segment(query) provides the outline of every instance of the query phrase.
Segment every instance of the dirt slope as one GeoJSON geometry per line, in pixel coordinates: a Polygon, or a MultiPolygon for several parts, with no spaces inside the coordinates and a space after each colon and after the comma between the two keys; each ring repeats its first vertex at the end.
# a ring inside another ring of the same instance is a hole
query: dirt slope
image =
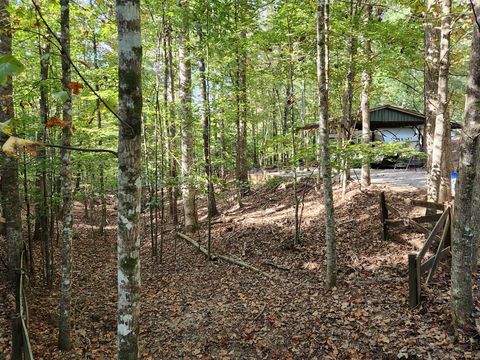
{"type": "MultiPolygon", "coordinates": [[[[301,196],[305,191],[305,203],[302,220],[303,242],[293,251],[290,245],[293,238],[293,205],[292,188],[283,186],[261,188],[245,199],[245,208],[239,210],[225,199],[219,199],[223,216],[215,220],[213,227],[213,246],[216,252],[236,257],[274,275],[270,277],[219,261],[209,262],[194,248],[170,232],[165,236],[164,259],[162,265],[151,259],[149,237],[145,237],[142,247],[142,279],[143,285],[141,331],[142,357],[148,359],[211,359],[373,359],[422,358],[443,359],[480,358],[477,338],[463,337],[454,340],[449,326],[448,305],[448,270],[445,263],[440,268],[433,284],[424,290],[424,302],[420,309],[408,310],[407,255],[415,249],[405,240],[422,236],[411,231],[394,233],[394,241],[382,242],[378,203],[379,190],[386,190],[388,202],[407,213],[419,211],[404,203],[403,198],[421,196],[419,192],[408,191],[391,193],[387,188],[374,187],[366,193],[352,186],[345,199],[336,201],[336,216],[338,247],[338,287],[329,292],[324,290],[325,253],[322,196],[315,191],[312,184],[305,184],[300,189],[301,196]]],[[[76,213],[77,234],[74,241],[74,269],[73,294],[75,349],[67,355],[56,351],[56,314],[58,306],[58,289],[49,293],[33,288],[31,305],[31,336],[36,359],[113,359],[115,354],[116,264],[114,210],[105,240],[101,239],[93,228],[84,224],[81,212],[76,213]]],[[[205,244],[205,228],[193,237],[205,244]]],[[[0,336],[0,350],[7,348],[3,332],[0,336]]],[[[4,305],[9,300],[3,295],[0,299],[4,305]]]]}

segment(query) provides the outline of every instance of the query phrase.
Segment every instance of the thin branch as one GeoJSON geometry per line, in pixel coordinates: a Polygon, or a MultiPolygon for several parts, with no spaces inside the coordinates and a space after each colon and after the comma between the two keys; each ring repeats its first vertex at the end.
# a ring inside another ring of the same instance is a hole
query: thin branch
{"type": "Polygon", "coordinates": [[[477,26],[479,29],[480,31],[480,25],[475,9],[475,7],[472,0],[470,0],[470,4],[475,18],[475,23],[476,21],[477,26]]]}
{"type": "MultiPolygon", "coordinates": [[[[89,83],[72,60],[70,56],[67,56],[67,59],[72,66],[75,71],[81,79],[93,93],[102,103],[107,109],[107,110],[117,118],[121,124],[129,128],[133,131],[134,130],[132,126],[121,119],[120,117],[108,104],[89,83]]],[[[32,4],[33,4],[40,18],[46,27],[48,31],[57,41],[60,45],[63,53],[63,45],[61,41],[49,25],[41,12],[40,8],[34,0],[32,0],[32,4]]]]}
{"type": "Polygon", "coordinates": [[[42,145],[46,146],[44,147],[57,148],[82,152],[106,153],[110,153],[116,157],[118,157],[118,153],[112,150],[105,149],[89,148],[83,148],[68,146],[59,145],[55,144],[50,144],[46,143],[42,145]]]}

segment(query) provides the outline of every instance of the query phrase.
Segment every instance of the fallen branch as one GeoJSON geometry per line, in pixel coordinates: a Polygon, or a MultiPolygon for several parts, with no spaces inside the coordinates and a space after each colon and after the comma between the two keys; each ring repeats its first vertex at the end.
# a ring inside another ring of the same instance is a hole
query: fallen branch
{"type": "Polygon", "coordinates": [[[272,275],[261,270],[255,267],[240,260],[222,255],[215,255],[220,259],[225,260],[223,261],[229,262],[248,269],[262,274],[270,278],[272,277],[272,275]]]}
{"type": "MultiPolygon", "coordinates": [[[[220,259],[225,261],[239,266],[248,269],[252,271],[257,272],[270,278],[272,277],[272,275],[261,270],[253,266],[242,261],[228,256],[211,253],[212,259],[220,259]]],[[[177,232],[177,236],[183,239],[191,244],[208,257],[208,250],[202,246],[196,241],[184,234],[177,232]]]]}
{"type": "Polygon", "coordinates": [[[253,321],[256,321],[265,311],[267,303],[264,303],[263,307],[259,313],[254,317],[253,321]]]}
{"type": "MultiPolygon", "coordinates": [[[[184,234],[178,232],[177,235],[179,237],[183,239],[188,242],[196,248],[201,252],[208,258],[208,250],[204,247],[202,246],[196,241],[184,234]]],[[[211,254],[211,259],[214,260],[216,259],[216,255],[212,253],[211,254]]]]}
{"type": "Polygon", "coordinates": [[[265,265],[267,265],[271,266],[280,270],[288,271],[292,270],[288,267],[287,267],[275,264],[275,263],[268,261],[264,262],[265,265]]]}

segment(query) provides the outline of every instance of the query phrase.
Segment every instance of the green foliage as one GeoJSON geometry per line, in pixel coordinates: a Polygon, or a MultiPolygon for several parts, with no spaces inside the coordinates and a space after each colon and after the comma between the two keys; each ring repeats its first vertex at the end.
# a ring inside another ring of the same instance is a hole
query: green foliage
{"type": "Polygon", "coordinates": [[[341,148],[335,146],[331,148],[332,158],[334,160],[332,163],[333,167],[338,171],[344,170],[343,165],[345,161],[351,166],[358,167],[362,165],[362,162],[366,161],[369,163],[380,163],[384,159],[410,159],[414,157],[422,159],[425,158],[425,154],[412,146],[407,142],[373,142],[369,144],[349,144],[341,148]]]}
{"type": "Polygon", "coordinates": [[[17,59],[11,54],[7,54],[0,57],[0,85],[4,85],[6,83],[9,76],[17,75],[24,71],[25,69],[24,65],[17,59]]]}
{"type": "Polygon", "coordinates": [[[284,177],[278,176],[272,176],[274,177],[270,177],[266,180],[265,185],[267,187],[274,189],[276,188],[287,180],[289,180],[284,177]]]}
{"type": "MultiPolygon", "coordinates": [[[[143,157],[146,182],[152,183],[156,168],[161,186],[179,186],[183,180],[192,182],[204,192],[206,181],[199,93],[200,79],[197,60],[201,55],[207,64],[211,133],[211,156],[214,184],[224,186],[235,172],[235,153],[237,137],[238,55],[245,52],[247,59],[247,88],[248,152],[251,166],[292,168],[317,163],[318,145],[314,132],[306,136],[296,128],[318,122],[316,63],[316,3],[290,0],[268,1],[209,1],[191,0],[187,14],[182,13],[176,0],[147,0],[142,4],[144,135],[143,157]],[[169,176],[168,164],[173,161],[178,167],[181,162],[179,104],[177,35],[182,16],[187,16],[190,23],[190,47],[192,58],[196,175],[190,179],[169,176]],[[176,101],[170,99],[166,70],[165,38],[170,30],[172,35],[172,64],[176,101]],[[176,127],[175,138],[167,136],[169,127],[176,127]],[[295,132],[295,148],[292,143],[292,132],[295,132]]],[[[342,102],[351,49],[346,39],[351,34],[356,40],[353,51],[354,90],[352,107],[353,121],[359,122],[359,98],[362,70],[370,70],[373,80],[370,96],[370,107],[390,103],[423,112],[423,2],[407,0],[395,1],[387,0],[374,5],[373,17],[366,19],[364,5],[353,1],[352,14],[349,1],[330,2],[329,65],[330,130],[336,130],[342,117],[342,102]],[[373,57],[367,60],[362,47],[367,38],[371,42],[373,57]]],[[[15,29],[13,36],[13,53],[0,58],[0,84],[14,74],[15,127],[20,138],[41,140],[44,130],[49,142],[60,144],[61,127],[47,128],[39,120],[38,102],[41,88],[47,92],[49,117],[61,118],[62,104],[67,95],[61,84],[61,55],[56,42],[28,3],[11,2],[10,11],[15,29]],[[48,79],[40,80],[40,61],[48,65],[48,79]]],[[[83,76],[110,107],[116,110],[118,101],[117,85],[118,73],[117,39],[114,5],[104,0],[71,5],[71,57],[83,76]]],[[[73,132],[72,145],[116,150],[119,122],[86,85],[81,93],[73,97],[73,132]]],[[[452,35],[450,91],[450,117],[457,122],[462,116],[471,26],[470,17],[460,16],[455,21],[452,35]]],[[[330,147],[332,167],[339,172],[345,162],[357,167],[364,159],[374,162],[381,158],[422,156],[419,152],[404,143],[349,144],[340,148],[333,140],[330,147]]],[[[110,155],[73,152],[73,173],[78,175],[88,194],[97,194],[100,190],[99,173],[104,171],[106,191],[115,191],[117,162],[110,155]]],[[[59,2],[44,2],[42,10],[52,30],[59,34],[59,2]]],[[[53,178],[60,173],[59,150],[47,149],[47,164],[53,178]]],[[[43,161],[29,158],[28,176],[34,178],[43,161]]],[[[465,10],[461,3],[454,5],[452,12],[462,14],[465,10]]],[[[71,81],[84,83],[74,71],[71,81]]]]}

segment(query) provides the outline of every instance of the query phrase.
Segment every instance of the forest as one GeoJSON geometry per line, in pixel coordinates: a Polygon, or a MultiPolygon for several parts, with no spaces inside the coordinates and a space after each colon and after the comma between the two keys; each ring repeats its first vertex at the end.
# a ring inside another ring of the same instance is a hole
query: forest
{"type": "Polygon", "coordinates": [[[480,359],[480,311],[478,259],[480,224],[480,0],[115,0],[0,0],[0,359],[480,359]]]}

